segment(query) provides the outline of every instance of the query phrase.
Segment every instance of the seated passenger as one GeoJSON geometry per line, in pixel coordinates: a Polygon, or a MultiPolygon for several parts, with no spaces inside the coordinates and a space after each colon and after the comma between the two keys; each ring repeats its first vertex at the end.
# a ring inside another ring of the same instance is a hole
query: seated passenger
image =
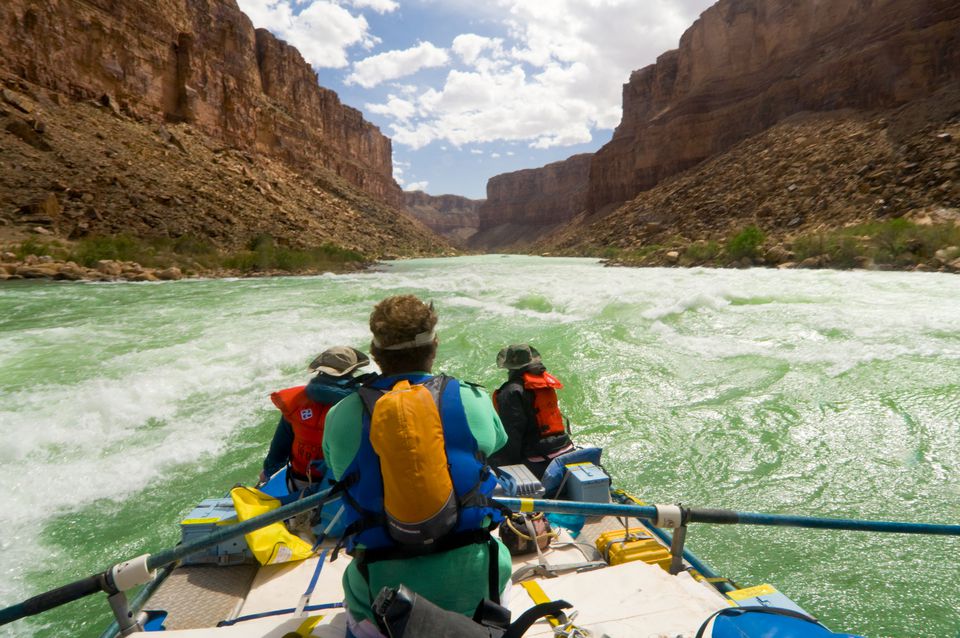
{"type": "Polygon", "coordinates": [[[488,533],[503,517],[488,502],[496,482],[484,458],[506,443],[506,435],[486,393],[475,386],[431,372],[439,345],[435,331],[437,316],[433,308],[412,295],[391,296],[377,304],[369,318],[372,335],[371,353],[383,375],[341,402],[329,412],[323,444],[324,456],[335,478],[347,485],[345,548],[354,557],[342,578],[351,637],[379,636],[371,604],[382,587],[404,585],[444,609],[471,616],[483,598],[497,599],[510,579],[511,559],[505,547],[488,533]]]}
{"type": "Polygon", "coordinates": [[[508,436],[508,443],[490,459],[494,466],[525,464],[537,478],[541,477],[552,459],[574,449],[568,433],[568,422],[559,409],[556,390],[563,387],[562,383],[555,377],[547,372],[539,352],[529,344],[519,344],[505,347],[498,353],[497,366],[508,370],[508,379],[493,395],[495,406],[508,436]]]}
{"type": "Polygon", "coordinates": [[[363,352],[347,346],[336,346],[324,351],[310,364],[309,369],[317,373],[306,386],[298,386],[274,392],[270,399],[281,412],[281,417],[276,429],[260,475],[261,484],[289,462],[287,481],[291,491],[300,489],[323,478],[326,469],[323,463],[322,443],[325,419],[331,407],[345,397],[354,392],[360,383],[375,378],[375,373],[355,377],[351,375],[354,371],[369,364],[369,358],[363,352]]]}

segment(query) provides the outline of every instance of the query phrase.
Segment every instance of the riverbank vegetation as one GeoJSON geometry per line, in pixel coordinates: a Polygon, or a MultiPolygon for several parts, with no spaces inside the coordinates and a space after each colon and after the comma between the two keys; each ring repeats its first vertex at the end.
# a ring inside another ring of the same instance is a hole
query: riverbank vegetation
{"type": "Polygon", "coordinates": [[[612,265],[639,266],[688,266],[728,267],[769,266],[784,268],[804,268],[930,270],[960,271],[960,226],[953,223],[919,223],[902,217],[853,225],[843,228],[779,238],[767,237],[757,226],[747,226],[729,238],[690,241],[679,236],[666,239],[665,243],[651,244],[628,250],[608,247],[588,252],[592,255],[605,259],[612,265]]]}
{"type": "MultiPolygon", "coordinates": [[[[259,235],[239,250],[221,250],[207,240],[193,236],[174,238],[140,238],[127,235],[87,237],[77,241],[31,237],[7,247],[4,257],[7,279],[18,276],[41,276],[41,270],[34,273],[36,264],[73,264],[66,270],[79,273],[85,269],[120,278],[126,278],[113,267],[104,264],[134,264],[139,267],[131,271],[140,272],[144,269],[178,271],[184,276],[250,276],[352,271],[365,267],[371,261],[358,252],[328,243],[313,247],[297,248],[283,245],[270,235],[259,235]]],[[[82,276],[65,278],[90,278],[82,276]]]]}

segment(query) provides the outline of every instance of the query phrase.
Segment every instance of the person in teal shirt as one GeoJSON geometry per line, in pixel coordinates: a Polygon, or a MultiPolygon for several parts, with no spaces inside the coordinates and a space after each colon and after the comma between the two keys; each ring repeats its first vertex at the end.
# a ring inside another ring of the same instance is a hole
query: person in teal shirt
{"type": "MultiPolygon", "coordinates": [[[[509,582],[512,567],[509,551],[497,540],[495,545],[475,543],[432,554],[379,560],[367,563],[361,570],[354,559],[345,571],[343,585],[348,616],[348,636],[364,637],[379,636],[371,606],[373,600],[383,587],[403,584],[440,607],[471,616],[480,601],[489,595],[491,547],[495,548],[498,561],[499,589],[502,593],[509,582]]],[[[432,304],[428,305],[413,295],[388,297],[376,305],[370,317],[370,327],[373,337],[370,353],[382,371],[381,382],[389,388],[391,382],[405,380],[418,384],[430,378],[438,346],[435,330],[437,317],[432,304]]],[[[335,479],[341,480],[360,450],[364,407],[360,396],[355,393],[345,398],[328,413],[323,443],[324,457],[335,479]]],[[[461,383],[459,389],[467,424],[480,452],[487,457],[507,443],[507,436],[488,394],[476,386],[461,383]]]]}

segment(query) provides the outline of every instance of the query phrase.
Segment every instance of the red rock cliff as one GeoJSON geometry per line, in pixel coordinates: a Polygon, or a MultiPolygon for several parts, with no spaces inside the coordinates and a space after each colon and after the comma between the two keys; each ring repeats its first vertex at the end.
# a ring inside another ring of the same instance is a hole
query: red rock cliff
{"type": "Polygon", "coordinates": [[[495,176],[487,182],[487,201],[480,207],[479,215],[480,230],[486,230],[499,225],[513,223],[549,226],[568,221],[583,210],[592,154],[582,154],[535,169],[528,169],[495,176]]]}
{"type": "Polygon", "coordinates": [[[612,139],[595,156],[591,167],[587,205],[591,212],[605,211],[668,178],[797,112],[890,107],[927,95],[947,81],[960,78],[960,2],[949,0],[719,0],[682,36],[679,49],[662,55],[655,64],[633,73],[623,92],[623,118],[612,139]]]}
{"type": "Polygon", "coordinates": [[[478,210],[484,200],[474,200],[454,195],[433,196],[421,191],[404,191],[403,195],[408,211],[433,231],[455,241],[464,241],[478,230],[478,210]]]}
{"type": "Polygon", "coordinates": [[[265,31],[255,29],[233,0],[6,0],[0,8],[0,66],[32,82],[80,99],[109,96],[120,108],[144,118],[191,122],[228,145],[281,157],[294,164],[321,164],[373,195],[395,205],[402,205],[402,194],[392,177],[391,142],[355,110],[341,104],[335,92],[319,87],[315,73],[296,50],[265,31]]]}

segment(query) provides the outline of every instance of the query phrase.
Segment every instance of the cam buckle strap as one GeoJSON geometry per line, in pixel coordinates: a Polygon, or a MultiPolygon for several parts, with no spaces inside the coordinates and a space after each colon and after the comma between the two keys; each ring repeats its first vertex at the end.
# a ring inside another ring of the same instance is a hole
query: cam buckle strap
{"type": "MultiPolygon", "coordinates": [[[[585,638],[589,636],[589,632],[574,624],[578,612],[574,611],[568,615],[559,610],[554,613],[545,616],[552,627],[555,635],[570,638],[585,638]]],[[[537,581],[526,581],[521,584],[533,601],[539,607],[544,604],[548,604],[552,602],[563,602],[565,606],[560,609],[568,609],[573,607],[565,601],[551,601],[537,581]]]]}
{"type": "Polygon", "coordinates": [[[569,602],[562,600],[551,601],[539,603],[527,610],[515,621],[511,624],[501,638],[519,638],[526,633],[536,620],[546,617],[554,617],[563,615],[563,610],[573,607],[569,602]]]}

